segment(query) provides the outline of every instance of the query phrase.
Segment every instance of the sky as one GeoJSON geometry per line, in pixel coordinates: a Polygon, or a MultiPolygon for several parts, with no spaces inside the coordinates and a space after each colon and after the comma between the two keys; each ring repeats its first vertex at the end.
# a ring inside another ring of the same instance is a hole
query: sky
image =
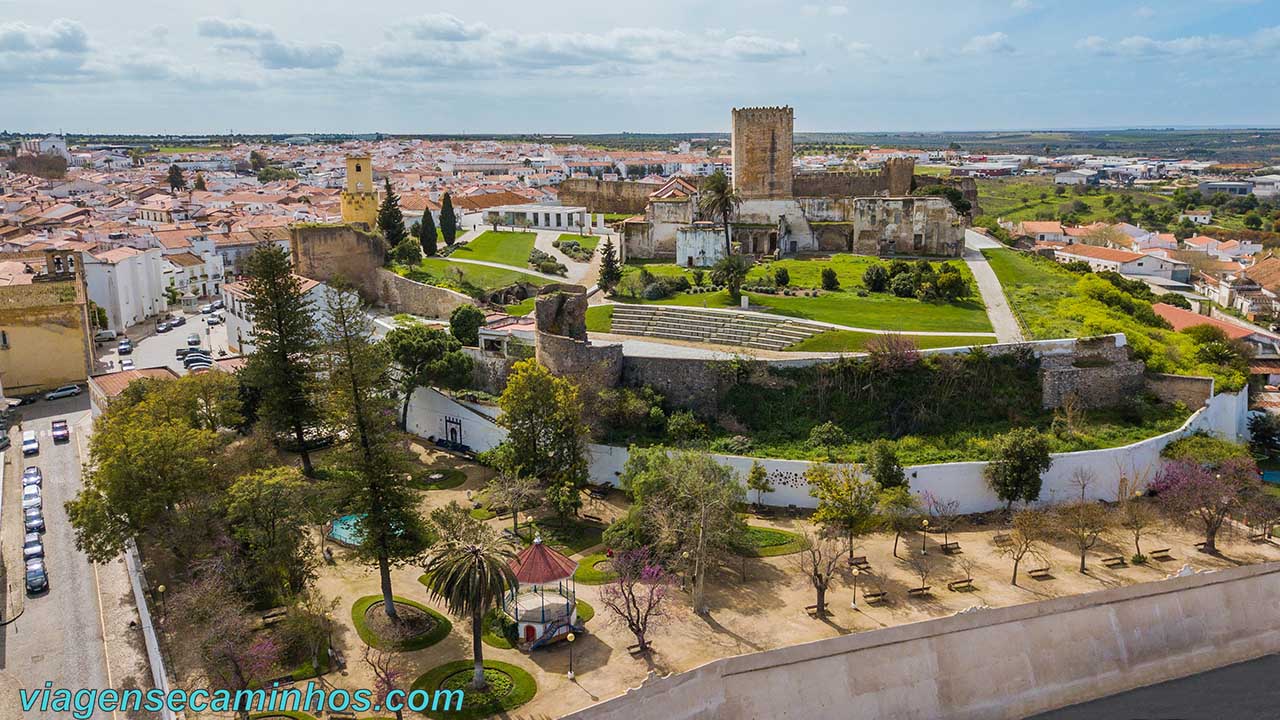
{"type": "Polygon", "coordinates": [[[897,131],[1190,126],[1280,126],[1280,0],[942,0],[790,0],[501,1],[365,0],[358,2],[111,0],[0,0],[0,132],[203,133],[233,132],[547,133],[728,131],[731,106],[792,105],[797,131],[897,131]]]}

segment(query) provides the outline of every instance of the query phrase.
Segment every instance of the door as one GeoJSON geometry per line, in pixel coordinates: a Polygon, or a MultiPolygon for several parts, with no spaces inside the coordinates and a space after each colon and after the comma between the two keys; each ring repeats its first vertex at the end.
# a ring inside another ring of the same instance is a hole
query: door
{"type": "Polygon", "coordinates": [[[534,625],[526,625],[524,635],[525,642],[530,643],[536,640],[536,631],[534,625]]]}

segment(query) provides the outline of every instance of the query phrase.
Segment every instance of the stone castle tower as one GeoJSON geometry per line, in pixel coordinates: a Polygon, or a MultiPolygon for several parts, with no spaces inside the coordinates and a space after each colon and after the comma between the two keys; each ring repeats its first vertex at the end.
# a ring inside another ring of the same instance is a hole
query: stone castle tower
{"type": "Polygon", "coordinates": [[[885,163],[884,173],[887,181],[887,192],[890,197],[899,197],[911,195],[915,162],[914,158],[888,158],[885,163]]]}
{"type": "Polygon", "coordinates": [[[792,197],[793,109],[788,107],[736,108],[732,109],[732,134],[731,138],[733,185],[743,199],[788,199],[792,197]]]}
{"type": "Polygon", "coordinates": [[[344,189],[341,194],[341,213],[344,222],[350,224],[361,224],[367,229],[376,228],[379,202],[378,192],[373,182],[371,157],[366,155],[346,157],[346,180],[344,189]]]}

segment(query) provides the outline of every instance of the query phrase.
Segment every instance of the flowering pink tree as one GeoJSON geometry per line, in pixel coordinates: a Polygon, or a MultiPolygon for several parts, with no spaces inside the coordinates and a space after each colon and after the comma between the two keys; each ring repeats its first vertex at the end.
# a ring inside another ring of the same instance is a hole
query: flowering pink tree
{"type": "MultiPolygon", "coordinates": [[[[366,646],[363,653],[364,662],[368,665],[374,674],[374,686],[377,704],[385,707],[387,696],[394,690],[401,689],[411,677],[408,670],[402,663],[397,654],[366,646]]],[[[395,711],[397,720],[403,720],[403,709],[398,707],[395,711]]]]}
{"type": "Polygon", "coordinates": [[[1244,513],[1251,504],[1256,494],[1262,491],[1256,466],[1251,459],[1233,458],[1224,461],[1216,467],[1209,467],[1188,459],[1176,461],[1165,466],[1150,486],[1159,504],[1175,521],[1204,532],[1204,552],[1216,553],[1216,535],[1230,515],[1244,513]]]}
{"type": "Polygon", "coordinates": [[[671,575],[658,564],[647,547],[617,553],[610,562],[617,577],[612,583],[603,587],[601,593],[603,605],[614,615],[612,619],[626,627],[636,637],[638,652],[648,651],[648,633],[660,626],[669,615],[668,602],[673,581],[671,575]]]}

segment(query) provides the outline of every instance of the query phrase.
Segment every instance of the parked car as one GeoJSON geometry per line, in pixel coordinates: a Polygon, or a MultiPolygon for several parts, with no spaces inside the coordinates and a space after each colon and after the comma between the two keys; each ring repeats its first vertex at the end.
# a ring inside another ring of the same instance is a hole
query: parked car
{"type": "Polygon", "coordinates": [[[206,318],[206,324],[209,326],[214,326],[220,324],[222,321],[222,317],[217,314],[212,314],[206,318]]]}
{"type": "Polygon", "coordinates": [[[94,341],[99,343],[104,342],[109,342],[116,339],[117,333],[112,330],[99,330],[94,335],[94,341]]]}
{"type": "Polygon", "coordinates": [[[177,359],[182,359],[190,352],[190,348],[186,347],[180,347],[175,350],[175,355],[177,359]]]}
{"type": "Polygon", "coordinates": [[[126,340],[127,341],[121,341],[118,345],[117,351],[119,355],[127,355],[133,353],[133,347],[132,343],[126,340]]]}
{"type": "Polygon", "coordinates": [[[193,352],[187,354],[183,361],[184,367],[189,368],[195,364],[205,364],[207,365],[212,363],[212,358],[204,353],[197,353],[193,352]]]}
{"type": "Polygon", "coordinates": [[[196,333],[190,333],[187,338],[187,342],[188,346],[193,347],[198,347],[200,344],[200,336],[196,333]]]}
{"type": "Polygon", "coordinates": [[[69,441],[70,435],[69,425],[65,419],[60,419],[52,421],[52,433],[55,443],[69,441]]]}
{"type": "Polygon", "coordinates": [[[39,395],[26,395],[11,399],[11,403],[15,402],[18,407],[36,403],[39,399],[39,395]]]}
{"type": "Polygon", "coordinates": [[[24,537],[24,541],[23,550],[24,560],[27,560],[44,557],[44,550],[40,535],[35,532],[27,532],[24,537]]]}
{"type": "Polygon", "coordinates": [[[34,559],[26,562],[26,571],[25,575],[27,592],[31,593],[38,593],[48,590],[49,586],[48,574],[43,559],[34,559]]]}
{"type": "Polygon", "coordinates": [[[156,333],[166,333],[170,331],[172,326],[167,322],[162,321],[157,323],[156,328],[156,333]]]}
{"type": "Polygon", "coordinates": [[[42,509],[42,504],[41,487],[34,485],[28,485],[23,487],[22,492],[22,505],[25,510],[32,507],[42,509]]]}
{"type": "Polygon", "coordinates": [[[123,359],[120,363],[120,370],[122,371],[135,369],[135,362],[131,359],[123,359]]]}
{"type": "Polygon", "coordinates": [[[211,303],[210,306],[213,310],[221,310],[225,308],[224,300],[219,299],[211,303]]]}
{"type": "Polygon", "coordinates": [[[23,476],[23,486],[32,485],[42,486],[43,481],[42,472],[37,466],[29,466],[24,469],[23,476]]]}
{"type": "Polygon", "coordinates": [[[171,327],[178,327],[182,326],[186,324],[186,320],[185,316],[181,315],[177,315],[175,316],[171,316],[169,320],[171,327]]]}
{"type": "Polygon", "coordinates": [[[200,307],[199,310],[201,314],[210,314],[214,309],[211,304],[207,304],[200,307]]]}
{"type": "Polygon", "coordinates": [[[35,455],[39,453],[39,441],[35,431],[25,430],[22,436],[22,450],[24,456],[35,455]]]}
{"type": "Polygon", "coordinates": [[[45,399],[49,401],[67,397],[78,396],[83,390],[77,385],[63,385],[49,392],[45,395],[45,399]]]}
{"type": "Polygon", "coordinates": [[[24,508],[24,527],[26,532],[43,532],[45,529],[45,524],[41,508],[36,508],[24,508]]]}

